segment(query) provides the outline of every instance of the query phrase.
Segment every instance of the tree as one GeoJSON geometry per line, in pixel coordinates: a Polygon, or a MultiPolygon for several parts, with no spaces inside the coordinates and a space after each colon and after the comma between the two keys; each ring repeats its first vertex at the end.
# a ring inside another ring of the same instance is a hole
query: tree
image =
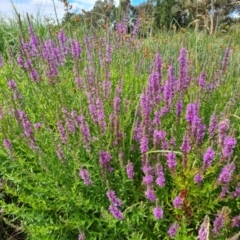
{"type": "Polygon", "coordinates": [[[172,11],[175,4],[175,0],[157,0],[156,3],[155,12],[154,17],[155,15],[155,23],[157,27],[164,27],[168,29],[169,29],[173,20],[174,16],[173,11],[172,11]]]}
{"type": "Polygon", "coordinates": [[[217,30],[219,26],[222,22],[226,21],[229,15],[234,9],[235,8],[233,4],[232,5],[233,0],[178,0],[177,3],[181,11],[188,10],[189,14],[189,20],[191,20],[191,24],[193,24],[198,28],[203,28],[207,29],[210,34],[212,34],[217,30]]]}

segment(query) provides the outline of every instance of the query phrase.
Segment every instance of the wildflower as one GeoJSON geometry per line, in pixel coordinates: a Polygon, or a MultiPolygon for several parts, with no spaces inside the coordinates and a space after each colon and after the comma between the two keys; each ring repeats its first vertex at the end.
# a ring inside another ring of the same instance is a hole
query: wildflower
{"type": "Polygon", "coordinates": [[[202,223],[200,228],[198,232],[198,239],[201,240],[208,240],[209,238],[209,231],[210,221],[208,216],[205,216],[203,223],[202,223]]]}
{"type": "Polygon", "coordinates": [[[216,234],[218,234],[220,229],[222,228],[225,220],[223,215],[222,214],[218,214],[213,223],[214,229],[213,227],[213,232],[216,234]]]}
{"type": "Polygon", "coordinates": [[[84,182],[85,186],[86,184],[87,186],[92,184],[92,182],[89,177],[89,172],[85,169],[81,168],[79,171],[79,173],[81,177],[84,182]]]}
{"type": "Polygon", "coordinates": [[[183,102],[181,99],[177,101],[176,106],[176,116],[179,118],[181,116],[183,108],[183,102]]]}
{"type": "Polygon", "coordinates": [[[100,98],[97,98],[96,100],[97,116],[98,123],[100,127],[101,127],[104,132],[106,131],[106,127],[105,116],[104,110],[102,102],[100,98]]]}
{"type": "Polygon", "coordinates": [[[227,137],[224,139],[223,148],[223,156],[226,160],[227,159],[232,155],[233,151],[233,150],[235,147],[235,146],[237,143],[236,139],[232,137],[227,137]]]}
{"type": "Polygon", "coordinates": [[[171,237],[175,237],[177,233],[179,227],[180,227],[178,223],[174,222],[176,223],[173,223],[170,227],[168,231],[169,236],[171,237]]]}
{"type": "Polygon", "coordinates": [[[109,64],[112,60],[112,49],[111,45],[107,45],[106,48],[106,62],[109,64]]]}
{"type": "Polygon", "coordinates": [[[143,136],[140,141],[140,146],[141,154],[146,153],[148,150],[148,145],[149,141],[147,137],[145,136],[143,136]]]}
{"type": "Polygon", "coordinates": [[[202,175],[198,174],[197,173],[194,177],[194,182],[199,184],[203,179],[202,175]]]}
{"type": "Polygon", "coordinates": [[[9,82],[8,80],[8,86],[10,90],[15,91],[17,87],[17,86],[14,80],[10,80],[9,82]]]}
{"type": "Polygon", "coordinates": [[[154,217],[157,219],[162,219],[163,217],[163,209],[160,207],[155,207],[153,210],[154,217]]]}
{"type": "Polygon", "coordinates": [[[186,136],[188,135],[184,135],[181,147],[180,146],[180,150],[182,150],[185,154],[190,152],[191,148],[188,137],[186,136]]]}
{"type": "Polygon", "coordinates": [[[168,70],[168,79],[165,83],[163,92],[164,94],[164,99],[167,105],[169,106],[173,98],[174,94],[174,85],[175,83],[174,70],[173,66],[170,66],[168,70]]]}
{"type": "Polygon", "coordinates": [[[148,118],[151,111],[150,101],[148,100],[150,100],[148,95],[144,94],[141,95],[140,103],[142,110],[142,115],[144,118],[148,118]]]}
{"type": "Polygon", "coordinates": [[[115,218],[120,220],[123,219],[123,215],[121,211],[120,212],[119,208],[117,208],[122,206],[122,201],[118,198],[116,197],[115,192],[116,191],[110,190],[107,191],[107,196],[110,202],[109,212],[110,210],[110,212],[115,218]]]}
{"type": "Polygon", "coordinates": [[[206,78],[207,76],[205,71],[202,71],[200,74],[199,78],[197,78],[198,84],[202,89],[205,87],[206,83],[206,78]]]}
{"type": "Polygon", "coordinates": [[[132,36],[135,37],[137,36],[139,30],[140,24],[140,18],[138,18],[134,26],[134,28],[132,32],[132,36]]]}
{"type": "Polygon", "coordinates": [[[186,48],[183,47],[180,51],[180,55],[178,59],[179,61],[179,78],[178,82],[179,81],[178,89],[180,92],[181,88],[182,90],[186,89],[188,85],[186,84],[188,83],[187,80],[187,52],[186,48]]]}
{"type": "Polygon", "coordinates": [[[12,148],[12,144],[10,140],[5,138],[3,141],[4,145],[6,149],[11,150],[12,148]]]}
{"type": "Polygon", "coordinates": [[[165,179],[162,164],[161,166],[158,162],[156,165],[156,168],[155,173],[157,177],[156,182],[157,185],[161,187],[164,187],[165,185],[165,179]]]}
{"type": "Polygon", "coordinates": [[[60,50],[63,55],[67,55],[69,51],[69,49],[67,43],[67,38],[62,29],[61,29],[59,33],[58,34],[58,39],[60,46],[60,50]]]}
{"type": "Polygon", "coordinates": [[[115,191],[111,190],[108,190],[107,193],[106,192],[108,198],[112,205],[113,204],[115,206],[122,206],[122,201],[118,198],[116,196],[115,191]]]}
{"type": "Polygon", "coordinates": [[[225,52],[224,59],[223,57],[221,71],[223,75],[225,73],[228,65],[229,55],[230,57],[230,50],[232,50],[228,47],[225,52]]]}
{"type": "Polygon", "coordinates": [[[208,130],[208,135],[209,133],[210,138],[213,138],[216,131],[217,130],[218,118],[216,114],[212,114],[214,115],[211,115],[210,122],[208,130]]]}
{"type": "Polygon", "coordinates": [[[70,39],[71,47],[72,54],[74,58],[77,58],[75,59],[79,58],[81,51],[82,51],[81,46],[79,42],[73,39],[70,39]]]}
{"type": "Polygon", "coordinates": [[[30,45],[33,51],[32,54],[33,56],[37,53],[38,41],[32,27],[30,26],[29,25],[28,32],[29,30],[30,40],[30,45]]]}
{"type": "Polygon", "coordinates": [[[222,145],[226,136],[227,132],[229,128],[230,123],[229,119],[226,119],[222,121],[218,124],[218,141],[220,145],[222,145]]]}
{"type": "Polygon", "coordinates": [[[240,227],[240,215],[233,217],[231,223],[232,221],[232,226],[235,227],[240,227]]]}
{"type": "Polygon", "coordinates": [[[227,165],[223,167],[218,179],[218,183],[229,183],[233,174],[233,173],[235,169],[235,165],[234,163],[231,163],[227,164],[227,165]]]}
{"type": "Polygon", "coordinates": [[[222,189],[221,192],[219,196],[219,198],[221,198],[225,197],[226,193],[227,195],[228,189],[228,184],[227,184],[223,186],[222,185],[222,189]]]}
{"type": "Polygon", "coordinates": [[[111,214],[112,214],[115,219],[122,220],[123,218],[123,213],[119,210],[120,209],[113,205],[110,205],[109,210],[111,214]]]}
{"type": "Polygon", "coordinates": [[[109,170],[111,157],[110,153],[104,151],[100,151],[99,154],[99,161],[101,165],[101,167],[109,170]]]}
{"type": "Polygon", "coordinates": [[[183,199],[181,197],[177,196],[173,201],[174,208],[181,208],[183,203],[183,199]]]}
{"type": "Polygon", "coordinates": [[[240,195],[240,184],[239,182],[235,190],[232,194],[232,196],[237,197],[239,197],[240,195]]]}
{"type": "Polygon", "coordinates": [[[34,126],[34,128],[38,129],[41,128],[41,123],[35,123],[34,126]]]}
{"type": "Polygon", "coordinates": [[[151,175],[146,175],[145,177],[144,175],[143,182],[145,185],[150,185],[153,181],[153,176],[151,175]]]}
{"type": "Polygon", "coordinates": [[[63,125],[63,122],[62,121],[58,121],[57,124],[58,130],[63,144],[66,144],[67,140],[67,137],[65,129],[63,125]]]}
{"type": "Polygon", "coordinates": [[[60,144],[58,144],[56,152],[58,159],[63,160],[64,158],[64,154],[62,148],[60,144]]]}
{"type": "Polygon", "coordinates": [[[30,72],[30,76],[33,81],[38,82],[39,82],[39,76],[36,69],[32,69],[30,72]]]}
{"type": "Polygon", "coordinates": [[[155,129],[153,134],[154,136],[153,135],[154,141],[153,139],[154,143],[155,148],[159,143],[161,141],[165,139],[166,138],[166,134],[168,134],[163,130],[157,130],[155,129]]]}
{"type": "Polygon", "coordinates": [[[203,156],[204,168],[206,168],[210,166],[215,156],[215,154],[214,150],[210,147],[208,148],[207,149],[203,156]]]}
{"type": "Polygon", "coordinates": [[[129,162],[126,167],[126,171],[127,173],[128,179],[133,179],[134,174],[134,170],[132,162],[129,162]]]}
{"type": "Polygon", "coordinates": [[[172,171],[174,170],[177,164],[176,158],[176,154],[172,152],[170,152],[169,154],[168,152],[167,158],[167,162],[168,168],[172,171]]]}
{"type": "Polygon", "coordinates": [[[78,240],[85,240],[85,235],[82,231],[78,236],[78,240]]]}
{"type": "Polygon", "coordinates": [[[152,202],[155,202],[156,201],[156,197],[154,189],[150,186],[147,186],[147,190],[145,191],[145,195],[147,199],[148,199],[152,202]]]}

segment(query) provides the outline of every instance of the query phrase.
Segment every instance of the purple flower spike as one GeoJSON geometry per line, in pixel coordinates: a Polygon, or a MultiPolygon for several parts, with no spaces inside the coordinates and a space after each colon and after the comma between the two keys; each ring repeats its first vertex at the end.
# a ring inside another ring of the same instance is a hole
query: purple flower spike
{"type": "Polygon", "coordinates": [[[4,145],[7,150],[11,150],[12,148],[12,144],[10,140],[8,139],[4,139],[3,141],[4,145]]]}
{"type": "Polygon", "coordinates": [[[155,207],[153,211],[153,214],[156,219],[162,219],[163,217],[163,209],[160,207],[155,207]]]}
{"type": "Polygon", "coordinates": [[[143,136],[140,141],[140,146],[141,154],[146,153],[148,150],[148,145],[149,141],[147,137],[143,136]]]}
{"type": "Polygon", "coordinates": [[[232,155],[233,151],[233,150],[235,147],[237,143],[236,139],[232,137],[227,137],[224,139],[223,148],[223,156],[226,160],[227,159],[232,155]]]}
{"type": "Polygon", "coordinates": [[[213,223],[214,229],[213,227],[213,232],[216,234],[218,234],[220,229],[222,228],[225,220],[224,216],[222,214],[218,214],[216,218],[213,223]]]}
{"type": "Polygon", "coordinates": [[[171,237],[175,237],[177,233],[179,226],[180,228],[179,223],[178,225],[175,221],[175,223],[173,223],[170,227],[168,231],[169,236],[171,237]]]}
{"type": "Polygon", "coordinates": [[[132,162],[129,162],[127,166],[126,165],[126,170],[128,178],[129,179],[133,179],[134,175],[134,170],[132,162]]]}
{"type": "Polygon", "coordinates": [[[218,116],[214,114],[213,114],[210,119],[210,125],[209,123],[208,133],[211,139],[212,138],[213,138],[215,133],[217,129],[218,120],[218,116]]]}
{"type": "Polygon", "coordinates": [[[232,222],[232,226],[235,227],[240,227],[240,215],[233,217],[232,222]]]}
{"type": "Polygon", "coordinates": [[[14,80],[10,80],[9,82],[8,80],[8,86],[10,90],[15,91],[17,87],[17,86],[14,80]]]}
{"type": "Polygon", "coordinates": [[[234,163],[231,163],[227,164],[227,165],[223,167],[218,179],[218,183],[224,184],[225,183],[229,183],[233,174],[233,173],[235,169],[235,165],[234,163]]]}
{"type": "Polygon", "coordinates": [[[156,164],[156,168],[155,173],[157,177],[156,182],[157,185],[161,187],[164,187],[165,185],[165,179],[162,165],[158,164],[156,164]]]}
{"type": "Polygon", "coordinates": [[[190,152],[191,148],[188,137],[187,136],[186,134],[183,138],[183,140],[182,144],[180,148],[180,151],[181,149],[184,154],[185,154],[190,152]]]}
{"type": "Polygon", "coordinates": [[[145,185],[150,185],[153,181],[153,176],[151,175],[146,175],[145,177],[144,175],[143,182],[145,185]]]}
{"type": "Polygon", "coordinates": [[[79,173],[81,177],[84,182],[85,186],[86,184],[87,186],[92,184],[92,182],[89,177],[89,172],[85,169],[81,168],[79,171],[79,173]]]}
{"type": "Polygon", "coordinates": [[[206,168],[210,166],[215,156],[215,154],[214,149],[213,151],[211,147],[210,147],[208,148],[207,149],[203,156],[204,168],[206,168]]]}
{"type": "Polygon", "coordinates": [[[151,186],[148,186],[146,192],[145,190],[145,195],[147,199],[148,199],[152,202],[155,202],[156,201],[156,197],[154,189],[153,190],[151,186]]]}
{"type": "Polygon", "coordinates": [[[167,162],[168,168],[172,171],[174,170],[177,164],[176,158],[176,154],[172,152],[170,152],[169,154],[168,152],[167,158],[167,162]]]}
{"type": "Polygon", "coordinates": [[[209,231],[210,221],[208,216],[205,216],[203,223],[202,223],[200,228],[198,232],[198,239],[201,240],[208,240],[209,238],[209,231]]]}
{"type": "Polygon", "coordinates": [[[183,203],[183,199],[181,197],[177,196],[173,201],[174,208],[181,208],[183,203]]]}
{"type": "Polygon", "coordinates": [[[113,205],[110,205],[109,210],[111,214],[112,214],[115,219],[119,220],[123,220],[123,213],[119,210],[120,209],[113,205]]]}
{"type": "Polygon", "coordinates": [[[67,140],[67,137],[65,129],[63,125],[63,122],[62,121],[58,121],[57,125],[60,136],[63,144],[66,144],[67,140]]]}
{"type": "Polygon", "coordinates": [[[109,170],[110,168],[110,163],[111,157],[110,153],[104,151],[100,151],[99,154],[99,161],[101,165],[101,167],[106,169],[109,170]]]}
{"type": "Polygon", "coordinates": [[[206,78],[207,76],[205,71],[202,71],[200,74],[199,78],[197,78],[198,84],[203,90],[206,85],[206,78]]]}
{"type": "Polygon", "coordinates": [[[176,116],[179,118],[181,116],[183,108],[183,101],[180,99],[176,104],[176,116]]]}
{"type": "Polygon", "coordinates": [[[197,173],[194,177],[194,182],[198,184],[202,182],[203,178],[202,175],[198,174],[197,173]]]}

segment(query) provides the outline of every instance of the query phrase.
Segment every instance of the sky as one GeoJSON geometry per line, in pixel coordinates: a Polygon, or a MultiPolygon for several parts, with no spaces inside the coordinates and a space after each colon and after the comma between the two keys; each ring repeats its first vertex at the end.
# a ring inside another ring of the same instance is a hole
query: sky
{"type": "MultiPolygon", "coordinates": [[[[20,14],[26,14],[26,12],[30,15],[41,17],[45,17],[43,16],[55,18],[53,3],[53,0],[0,0],[0,16],[6,17],[10,17],[14,14],[12,2],[20,14]]],[[[82,9],[87,10],[91,10],[96,0],[72,0],[70,1],[69,1],[72,6],[73,11],[80,12],[82,9]]],[[[59,0],[54,0],[58,17],[60,19],[63,17],[64,13],[64,8],[63,3],[59,0]]],[[[137,5],[141,3],[145,2],[145,0],[131,0],[131,4],[133,5],[137,5]]],[[[120,4],[119,3],[119,0],[115,0],[116,5],[120,4]]]]}

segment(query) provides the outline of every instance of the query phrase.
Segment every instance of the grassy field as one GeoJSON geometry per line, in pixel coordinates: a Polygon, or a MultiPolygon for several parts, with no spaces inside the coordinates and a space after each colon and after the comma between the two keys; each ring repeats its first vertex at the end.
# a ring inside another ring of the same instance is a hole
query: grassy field
{"type": "Polygon", "coordinates": [[[91,239],[131,239],[135,240],[152,239],[216,239],[221,240],[238,239],[240,223],[240,197],[239,130],[240,113],[239,98],[240,76],[238,26],[225,34],[220,33],[210,36],[202,32],[195,33],[190,29],[158,32],[145,39],[126,34],[125,28],[119,25],[117,32],[94,30],[90,31],[83,27],[57,26],[29,19],[4,21],[0,28],[0,121],[1,125],[0,172],[1,183],[0,196],[0,239],[56,240],[91,239]]]}

